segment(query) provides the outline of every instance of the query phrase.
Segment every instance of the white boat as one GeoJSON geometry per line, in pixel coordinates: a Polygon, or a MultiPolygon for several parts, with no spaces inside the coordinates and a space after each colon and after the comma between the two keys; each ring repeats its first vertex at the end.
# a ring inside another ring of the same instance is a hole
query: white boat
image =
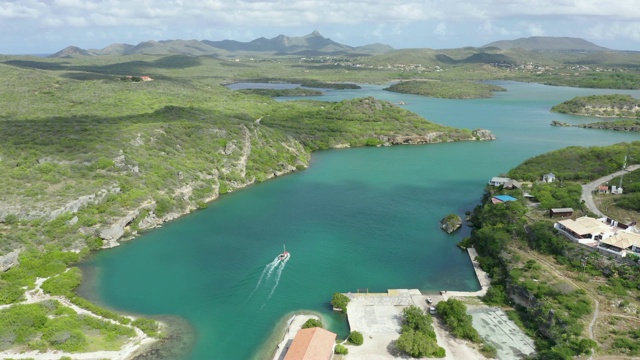
{"type": "Polygon", "coordinates": [[[278,260],[282,262],[286,262],[290,257],[290,253],[286,251],[286,249],[284,245],[283,246],[283,253],[279,254],[278,256],[278,260]]]}

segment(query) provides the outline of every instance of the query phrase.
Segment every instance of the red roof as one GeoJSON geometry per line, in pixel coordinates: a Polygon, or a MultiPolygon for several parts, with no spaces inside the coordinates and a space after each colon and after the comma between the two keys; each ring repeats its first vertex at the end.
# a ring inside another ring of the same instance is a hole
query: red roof
{"type": "Polygon", "coordinates": [[[303,329],[298,331],[289,348],[283,360],[329,360],[332,356],[335,343],[336,334],[319,327],[303,329]]]}

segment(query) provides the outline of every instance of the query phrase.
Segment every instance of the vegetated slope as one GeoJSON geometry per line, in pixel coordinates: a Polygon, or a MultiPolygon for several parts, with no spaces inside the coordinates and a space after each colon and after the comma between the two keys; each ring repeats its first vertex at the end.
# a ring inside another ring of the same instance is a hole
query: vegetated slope
{"type": "Polygon", "coordinates": [[[579,96],[552,107],[550,111],[576,115],[605,117],[613,117],[636,118],[640,115],[640,100],[636,99],[629,95],[611,94],[613,95],[603,95],[579,96]]]}
{"type": "MultiPolygon", "coordinates": [[[[632,158],[639,155],[640,141],[627,144],[587,148],[569,147],[530,159],[509,172],[510,177],[535,181],[542,173],[554,172],[559,179],[552,183],[535,183],[529,191],[541,202],[536,207],[526,206],[522,190],[488,187],[482,205],[477,206],[471,218],[473,228],[471,236],[459,245],[475,247],[480,255],[478,260],[483,269],[491,274],[492,286],[483,300],[494,305],[510,305],[509,317],[517,321],[536,342],[537,359],[569,359],[595,352],[596,357],[608,355],[637,356],[639,348],[630,338],[637,339],[637,310],[640,303],[640,269],[635,262],[640,257],[628,251],[626,259],[605,256],[589,247],[568,240],[554,229],[554,222],[547,220],[547,210],[552,207],[572,207],[577,214],[585,214],[581,200],[581,185],[567,180],[587,181],[620,170],[625,154],[632,158]],[[493,204],[488,200],[498,193],[511,195],[520,200],[502,204],[493,204]]],[[[614,197],[628,200],[618,205],[633,209],[640,209],[639,176],[636,172],[624,176],[632,179],[624,189],[629,188],[633,194],[614,197]]]]}
{"type": "Polygon", "coordinates": [[[496,85],[467,81],[450,82],[448,81],[403,81],[390,86],[384,89],[393,92],[413,94],[434,97],[445,98],[469,99],[474,98],[490,98],[493,91],[506,91],[506,89],[496,85]]]}
{"type": "Polygon", "coordinates": [[[542,175],[553,172],[558,180],[592,180],[622,169],[625,157],[636,159],[640,159],[640,142],[622,143],[604,147],[581,147],[573,146],[551,152],[531,158],[509,171],[508,176],[512,178],[532,181],[541,179],[542,175]]]}
{"type": "Polygon", "coordinates": [[[528,50],[544,50],[549,51],[553,50],[558,51],[605,51],[610,49],[602,47],[580,38],[566,37],[556,37],[535,36],[531,37],[525,38],[520,38],[513,40],[505,40],[493,42],[485,45],[482,47],[495,47],[503,49],[520,48],[528,50]]]}
{"type": "Polygon", "coordinates": [[[433,124],[414,114],[385,102],[369,99],[331,103],[309,102],[278,103],[267,97],[233,92],[217,84],[228,75],[228,68],[213,60],[171,58],[116,58],[96,64],[83,60],[10,61],[0,65],[4,87],[0,91],[0,99],[4,105],[0,112],[0,186],[4,190],[0,202],[0,255],[21,246],[57,243],[66,249],[117,245],[119,239],[185,213],[228,191],[307,166],[311,150],[346,144],[353,146],[413,142],[431,142],[475,139],[471,132],[433,124]],[[120,76],[149,74],[156,80],[144,82],[121,81],[120,76]]]}
{"type": "Polygon", "coordinates": [[[331,103],[312,101],[300,101],[285,104],[285,107],[280,109],[260,121],[265,125],[282,130],[298,139],[306,146],[312,149],[324,149],[336,147],[391,144],[414,143],[432,143],[465,140],[474,140],[475,136],[471,131],[444,126],[426,121],[421,117],[417,115],[385,101],[381,101],[371,97],[347,100],[336,103],[331,103]]]}

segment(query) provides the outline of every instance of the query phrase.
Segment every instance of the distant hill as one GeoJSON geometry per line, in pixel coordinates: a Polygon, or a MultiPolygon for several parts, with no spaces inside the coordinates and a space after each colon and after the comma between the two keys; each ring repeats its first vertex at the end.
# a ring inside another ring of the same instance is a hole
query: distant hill
{"type": "Polygon", "coordinates": [[[229,55],[233,53],[244,53],[315,56],[326,55],[330,56],[341,55],[371,55],[383,53],[394,49],[390,46],[382,44],[374,44],[358,47],[353,47],[336,42],[323,36],[317,30],[303,37],[291,37],[282,35],[269,39],[263,37],[247,42],[243,42],[232,40],[213,41],[209,40],[176,40],[150,41],[142,42],[137,45],[121,44],[113,44],[101,49],[94,49],[86,50],[71,46],[49,57],[62,57],[141,54],[154,55],[166,55],[179,54],[196,56],[207,55],[229,55]]]}
{"type": "Polygon", "coordinates": [[[66,57],[83,56],[88,56],[92,55],[89,51],[73,46],[69,46],[49,56],[50,57],[62,58],[66,57]]]}
{"type": "Polygon", "coordinates": [[[550,37],[534,36],[536,37],[521,38],[513,40],[503,40],[490,43],[483,46],[483,48],[497,48],[505,50],[519,48],[530,51],[611,51],[609,49],[602,47],[580,38],[564,37],[550,37]]]}

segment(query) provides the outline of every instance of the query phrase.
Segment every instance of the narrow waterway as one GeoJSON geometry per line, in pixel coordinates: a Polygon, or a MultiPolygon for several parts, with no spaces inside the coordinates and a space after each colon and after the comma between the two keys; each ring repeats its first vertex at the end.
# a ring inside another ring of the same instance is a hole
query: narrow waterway
{"type": "Polygon", "coordinates": [[[532,156],[570,145],[604,145],[640,139],[638,134],[599,130],[550,127],[552,119],[576,124],[594,120],[549,113],[550,106],[578,95],[609,93],[628,93],[640,98],[640,92],[576,89],[519,83],[499,83],[508,89],[491,99],[473,100],[443,100],[386,92],[377,86],[366,86],[360,90],[331,91],[321,100],[334,101],[355,97],[372,96],[395,102],[404,101],[404,107],[436,123],[472,129],[485,127],[499,138],[492,142],[466,142],[430,145],[334,150],[315,153],[309,169],[257,185],[222,197],[203,210],[168,224],[118,248],[101,252],[86,266],[94,275],[91,280],[99,300],[116,309],[151,315],[176,315],[189,322],[197,334],[195,348],[184,358],[199,359],[246,359],[256,355],[276,324],[286,314],[299,309],[314,310],[324,315],[329,328],[343,335],[347,332],[345,319],[330,311],[329,303],[332,293],[358,290],[381,291],[391,288],[475,291],[479,287],[467,254],[454,246],[466,232],[448,235],[438,229],[438,221],[451,211],[462,215],[479,201],[487,181],[532,156]],[[292,256],[285,266],[269,266],[284,244],[292,256]]]}

